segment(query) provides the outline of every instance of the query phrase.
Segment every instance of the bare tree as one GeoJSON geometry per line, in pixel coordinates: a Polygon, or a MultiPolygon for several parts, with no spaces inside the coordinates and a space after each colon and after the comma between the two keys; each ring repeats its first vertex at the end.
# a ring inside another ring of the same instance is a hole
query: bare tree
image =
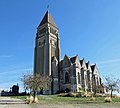
{"type": "Polygon", "coordinates": [[[92,85],[93,96],[96,96],[97,93],[101,93],[102,91],[102,85],[96,85],[94,82],[92,85]]]}
{"type": "Polygon", "coordinates": [[[44,76],[39,74],[35,75],[31,74],[25,74],[27,75],[23,75],[22,80],[22,81],[24,85],[24,89],[26,90],[30,90],[30,92],[33,91],[34,93],[34,98],[35,100],[36,92],[42,90],[40,89],[44,89],[48,88],[51,83],[51,77],[50,76],[48,77],[49,76],[44,76]]]}
{"type": "Polygon", "coordinates": [[[113,91],[118,91],[119,93],[120,89],[120,79],[116,78],[118,79],[115,78],[108,77],[104,78],[106,79],[106,86],[109,91],[110,89],[111,95],[111,99],[112,97],[113,91]]]}

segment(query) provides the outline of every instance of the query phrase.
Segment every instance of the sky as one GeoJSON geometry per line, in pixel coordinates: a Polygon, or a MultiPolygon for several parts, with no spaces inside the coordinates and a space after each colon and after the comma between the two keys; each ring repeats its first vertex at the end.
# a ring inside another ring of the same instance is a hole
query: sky
{"type": "Polygon", "coordinates": [[[23,90],[21,79],[24,74],[28,73],[33,71],[34,51],[35,43],[36,29],[43,17],[47,10],[47,6],[49,5],[49,10],[56,24],[59,29],[59,33],[61,50],[61,60],[66,53],[69,57],[76,55],[77,53],[80,59],[84,58],[87,63],[88,59],[92,65],[96,63],[99,70],[100,75],[104,82],[105,77],[108,76],[119,78],[120,76],[120,0],[0,0],[0,88],[7,90],[14,84],[19,84],[21,90],[23,90]]]}

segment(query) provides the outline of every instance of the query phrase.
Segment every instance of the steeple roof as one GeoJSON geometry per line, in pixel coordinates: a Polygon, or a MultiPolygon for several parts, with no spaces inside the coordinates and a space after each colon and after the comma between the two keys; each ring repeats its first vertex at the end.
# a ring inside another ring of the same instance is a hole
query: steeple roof
{"type": "Polygon", "coordinates": [[[49,11],[47,11],[44,16],[38,27],[42,26],[43,24],[48,23],[57,28],[55,23],[49,11]]]}

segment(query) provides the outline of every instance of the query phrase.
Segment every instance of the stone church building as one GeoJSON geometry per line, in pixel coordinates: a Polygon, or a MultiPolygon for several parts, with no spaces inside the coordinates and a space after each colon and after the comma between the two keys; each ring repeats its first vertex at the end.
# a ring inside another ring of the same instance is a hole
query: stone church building
{"type": "Polygon", "coordinates": [[[98,69],[96,65],[91,65],[89,61],[87,62],[86,63],[84,59],[80,59],[77,55],[73,57],[70,57],[67,55],[64,56],[63,60],[60,60],[60,40],[59,36],[58,29],[49,11],[47,11],[44,16],[37,29],[36,37],[35,41],[34,58],[34,74],[40,74],[46,76],[51,76],[52,78],[51,86],[47,89],[42,92],[45,94],[54,94],[58,92],[67,91],[75,92],[79,92],[80,89],[88,90],[92,92],[93,90],[94,92],[94,87],[101,85],[101,80],[98,69]]]}

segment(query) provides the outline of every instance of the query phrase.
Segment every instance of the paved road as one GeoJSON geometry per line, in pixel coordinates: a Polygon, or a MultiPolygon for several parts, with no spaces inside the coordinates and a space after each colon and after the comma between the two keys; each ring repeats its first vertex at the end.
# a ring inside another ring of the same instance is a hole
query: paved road
{"type": "Polygon", "coordinates": [[[0,108],[32,108],[27,104],[25,104],[25,102],[19,99],[15,99],[10,97],[0,97],[0,108]]]}

